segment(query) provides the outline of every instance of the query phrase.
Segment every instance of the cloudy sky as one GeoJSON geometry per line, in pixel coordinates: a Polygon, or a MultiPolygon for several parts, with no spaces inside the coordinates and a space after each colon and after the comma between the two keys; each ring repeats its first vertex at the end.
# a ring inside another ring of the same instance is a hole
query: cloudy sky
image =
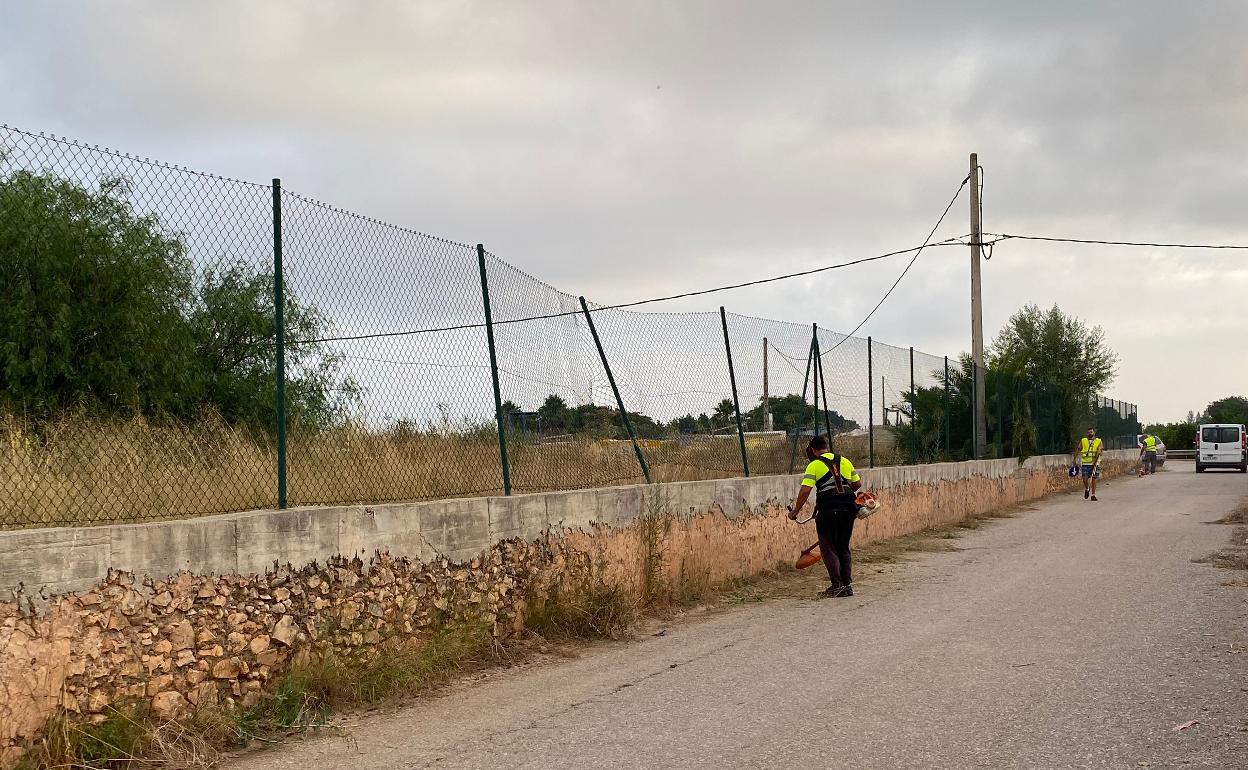
{"type": "MultiPolygon", "coordinates": [[[[1002,3],[459,2],[0,2],[0,120],[252,181],[280,176],[288,188],[379,218],[466,243],[484,242],[500,257],[564,290],[611,303],[803,269],[920,243],[967,172],[968,152],[976,151],[985,170],[986,231],[1112,239],[1248,244],[1248,5],[1240,2],[1002,3]]],[[[1138,403],[1145,420],[1174,420],[1224,394],[1248,394],[1248,253],[1002,243],[984,269],[985,330],[990,337],[1022,303],[1055,304],[1103,329],[1123,360],[1111,394],[1138,403]]],[[[862,334],[942,355],[969,348],[969,251],[947,247],[926,252],[862,334]]],[[[847,331],[861,321],[906,264],[894,258],[862,268],[686,301],[661,309],[728,309],[847,331]]],[[[965,194],[937,234],[960,236],[969,230],[965,194]]]]}

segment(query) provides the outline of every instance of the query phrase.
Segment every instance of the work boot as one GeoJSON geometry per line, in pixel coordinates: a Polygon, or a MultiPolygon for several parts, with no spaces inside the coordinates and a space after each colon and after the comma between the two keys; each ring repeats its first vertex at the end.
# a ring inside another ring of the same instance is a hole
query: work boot
{"type": "Polygon", "coordinates": [[[1097,501],[1097,497],[1094,495],[1092,495],[1090,499],[1092,500],[1090,501],[1097,501]]]}
{"type": "Polygon", "coordinates": [[[1084,494],[1084,496],[1085,500],[1090,498],[1089,497],[1090,493],[1088,489],[1085,489],[1084,494]]]}
{"type": "Polygon", "coordinates": [[[854,596],[854,592],[852,586],[853,585],[848,584],[843,587],[843,596],[850,597],[854,596]]]}

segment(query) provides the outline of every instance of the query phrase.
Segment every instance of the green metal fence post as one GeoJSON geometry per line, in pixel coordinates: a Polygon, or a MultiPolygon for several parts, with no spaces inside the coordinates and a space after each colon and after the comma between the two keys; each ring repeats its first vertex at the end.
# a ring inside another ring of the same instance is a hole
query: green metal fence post
{"type": "Polygon", "coordinates": [[[869,467],[873,469],[875,460],[874,443],[874,419],[873,411],[874,407],[873,368],[873,341],[871,335],[868,338],[868,428],[869,450],[869,467]]]}
{"type": "MultiPolygon", "coordinates": [[[[806,369],[803,380],[802,403],[804,407],[810,380],[814,347],[813,342],[808,348],[808,357],[806,369]]],[[[801,424],[800,412],[799,410],[797,423],[793,427],[794,432],[792,448],[789,469],[789,473],[793,473],[796,460],[797,448],[800,436],[801,424]]]]}
{"type": "Polygon", "coordinates": [[[725,308],[721,305],[720,312],[733,400],[735,417],[739,442],[741,461],[744,475],[747,479],[750,475],[747,451],[737,389],[725,308]]]}
{"type": "Polygon", "coordinates": [[[274,277],[273,291],[276,350],[275,355],[275,403],[276,434],[277,509],[287,508],[287,462],[285,400],[285,339],[284,316],[284,284],[281,206],[281,180],[274,177],[272,184],[273,255],[274,277]]]}
{"type": "Polygon", "coordinates": [[[946,463],[952,459],[951,451],[950,426],[949,411],[949,370],[948,357],[944,356],[943,402],[943,420],[945,452],[945,458],[946,463]]]}
{"type": "Polygon", "coordinates": [[[822,363],[822,352],[816,335],[814,345],[814,359],[817,365],[819,390],[822,397],[823,408],[822,412],[827,436],[829,441],[829,447],[831,444],[832,431],[830,421],[830,412],[826,386],[826,377],[822,363]]]}
{"type": "Polygon", "coordinates": [[[483,244],[477,244],[479,268],[492,379],[493,392],[496,409],[496,421],[504,495],[511,495],[511,479],[506,438],[504,415],[502,409],[501,394],[492,321],[492,311],[488,285],[487,270],[483,244]]]}
{"type": "Polygon", "coordinates": [[[651,484],[651,477],[650,470],[639,445],[630,420],[605,353],[604,349],[584,297],[582,296],[579,301],[606,374],[616,400],[619,411],[643,474],[646,483],[651,484]]]}
{"type": "MultiPolygon", "coordinates": [[[[811,355],[814,363],[812,369],[813,380],[812,387],[812,422],[813,432],[816,437],[820,435],[819,418],[820,406],[820,372],[819,347],[817,337],[817,324],[812,324],[811,355]]],[[[823,408],[826,412],[826,402],[823,408]]]]}

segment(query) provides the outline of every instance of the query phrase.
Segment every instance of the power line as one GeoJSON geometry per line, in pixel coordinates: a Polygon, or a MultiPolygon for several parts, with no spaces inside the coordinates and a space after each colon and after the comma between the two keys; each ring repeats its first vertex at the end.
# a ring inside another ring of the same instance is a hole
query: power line
{"type": "Polygon", "coordinates": [[[1107,245],[1141,247],[1192,249],[1236,250],[1248,250],[1248,245],[1201,244],[1124,241],[1096,239],[1087,239],[1011,234],[1004,234],[984,233],[993,237],[992,242],[984,242],[985,245],[1011,239],[1050,242],[1098,245],[1107,245]]]}
{"type": "MultiPolygon", "coordinates": [[[[954,246],[965,245],[956,238],[949,238],[942,241],[920,245],[836,264],[740,283],[611,305],[592,308],[591,312],[628,308],[743,288],[849,267],[910,253],[917,253],[930,246],[954,246]]],[[[287,341],[287,345],[311,344],[329,342],[352,341],[486,328],[484,322],[450,326],[365,334],[326,337],[294,341],[287,341]]],[[[494,321],[494,326],[580,315],[582,311],[563,311],[563,312],[494,321]]]]}
{"type": "MultiPolygon", "coordinates": [[[[822,357],[828,355],[852,338],[879,309],[904,278],[946,217],[970,179],[969,174],[961,183],[938,220],[929,233],[923,244],[916,250],[906,267],[875,306],[854,329],[845,335],[843,339],[827,351],[819,355],[822,357]]],[[[949,239],[945,240],[940,245],[947,243],[949,239]]]]}

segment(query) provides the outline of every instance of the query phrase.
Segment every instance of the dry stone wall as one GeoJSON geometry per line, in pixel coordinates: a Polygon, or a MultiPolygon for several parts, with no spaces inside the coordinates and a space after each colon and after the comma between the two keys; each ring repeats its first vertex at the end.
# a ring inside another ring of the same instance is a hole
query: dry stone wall
{"type": "MultiPolygon", "coordinates": [[[[418,645],[432,628],[450,622],[481,623],[500,639],[523,628],[526,606],[550,587],[593,578],[638,595],[660,590],[684,595],[787,563],[815,538],[810,527],[793,526],[781,513],[796,491],[796,477],[765,477],[519,497],[503,501],[457,501],[436,504],[435,517],[417,516],[406,526],[370,508],[332,510],[320,518],[295,512],[277,537],[227,541],[215,552],[193,557],[221,565],[215,570],[172,569],[168,549],[153,552],[145,565],[134,551],[83,590],[58,593],[48,576],[72,573],[73,548],[24,553],[26,573],[3,576],[15,598],[0,603],[0,769],[12,764],[49,719],[61,713],[74,719],[97,720],[113,705],[138,702],[160,719],[178,719],[206,706],[245,707],[258,703],[295,661],[334,651],[357,654],[397,640],[418,645]],[[257,565],[276,541],[288,558],[245,570],[235,564],[257,565]],[[324,520],[337,522],[334,541],[326,546],[324,520]],[[318,559],[324,548],[348,552],[318,559]]],[[[1022,464],[1009,460],[879,469],[864,473],[886,507],[856,530],[856,543],[902,535],[1079,485],[1065,475],[1064,458],[1033,458],[1022,464]]],[[[0,536],[0,547],[66,542],[64,533],[38,532],[0,536]]],[[[1134,453],[1120,451],[1106,461],[1111,476],[1127,467],[1134,453]]],[[[150,526],[212,532],[203,520],[150,526]]],[[[160,544],[170,537],[167,530],[147,539],[160,544]]]]}

